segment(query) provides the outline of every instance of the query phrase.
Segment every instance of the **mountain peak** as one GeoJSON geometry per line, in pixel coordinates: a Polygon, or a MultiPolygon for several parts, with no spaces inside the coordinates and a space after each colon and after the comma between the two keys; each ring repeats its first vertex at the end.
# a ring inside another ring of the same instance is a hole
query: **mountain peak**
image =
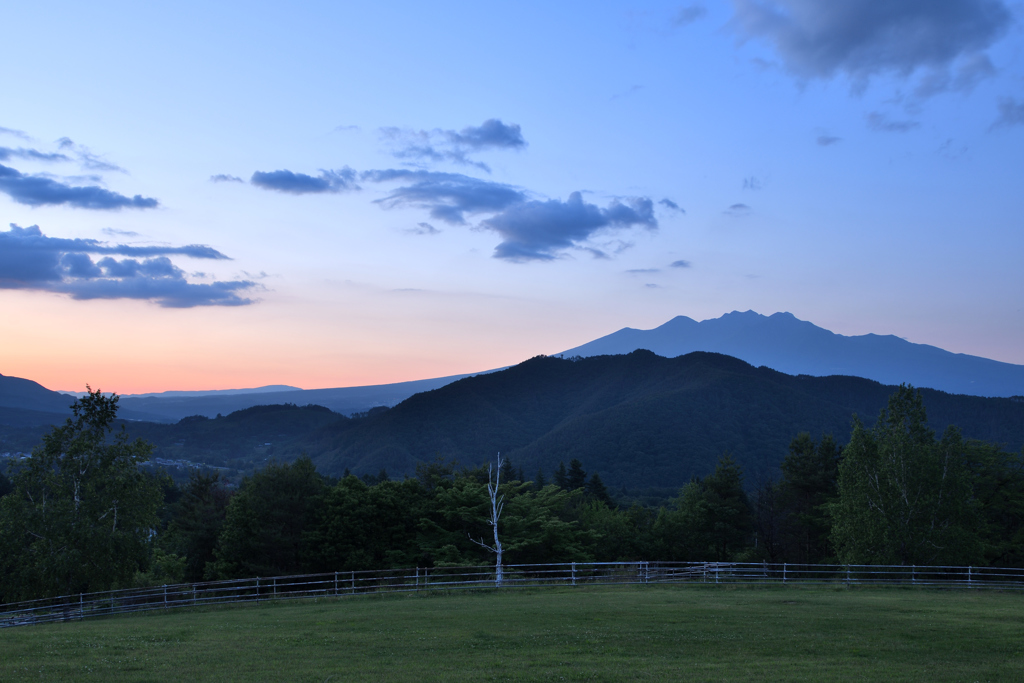
{"type": "Polygon", "coordinates": [[[678,316],[651,330],[625,329],[563,353],[568,356],[587,356],[624,354],[643,348],[665,357],[675,357],[697,351],[715,352],[733,356],[756,366],[765,366],[787,374],[820,376],[835,375],[859,376],[890,385],[905,383],[955,393],[1006,398],[1024,392],[1024,367],[973,356],[951,353],[933,346],[912,343],[893,335],[843,336],[800,319],[788,312],[777,312],[766,316],[751,310],[735,311],[697,323],[687,316],[678,316]]]}

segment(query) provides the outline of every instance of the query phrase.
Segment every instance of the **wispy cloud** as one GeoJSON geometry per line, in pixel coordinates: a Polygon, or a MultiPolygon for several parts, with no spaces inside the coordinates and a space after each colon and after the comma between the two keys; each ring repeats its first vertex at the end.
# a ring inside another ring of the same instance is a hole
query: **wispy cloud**
{"type": "Polygon", "coordinates": [[[702,4],[694,4],[679,8],[673,17],[672,22],[674,26],[680,27],[688,25],[703,18],[707,15],[707,10],[702,4]]]}
{"type": "Polygon", "coordinates": [[[998,105],[999,115],[995,122],[991,125],[990,129],[995,129],[1020,125],[1024,125],[1024,102],[1019,102],[1015,99],[1010,97],[1004,97],[999,100],[998,105]]]}
{"type": "Polygon", "coordinates": [[[668,265],[672,268],[690,268],[692,265],[690,261],[684,260],[677,260],[668,265]]]}
{"type": "Polygon", "coordinates": [[[365,171],[360,177],[363,181],[378,182],[402,181],[408,183],[393,190],[385,197],[375,201],[386,208],[407,206],[427,209],[432,218],[454,225],[465,225],[467,215],[497,212],[527,199],[524,192],[509,185],[475,178],[460,174],[399,169],[365,171]]]}
{"type": "Polygon", "coordinates": [[[23,131],[4,127],[0,127],[0,134],[15,137],[24,140],[29,141],[32,139],[28,134],[23,131]]]}
{"type": "Polygon", "coordinates": [[[934,82],[918,94],[924,96],[948,87],[968,88],[971,81],[988,76],[984,52],[1008,32],[1013,15],[1002,0],[734,0],[735,13],[733,25],[744,37],[764,39],[772,45],[788,70],[799,77],[828,79],[840,73],[847,75],[858,89],[863,89],[873,76],[885,73],[906,77],[919,70],[926,70],[934,82]],[[949,70],[957,60],[963,60],[959,72],[938,89],[935,75],[949,70]]]}
{"type": "Polygon", "coordinates": [[[233,175],[225,174],[217,174],[211,176],[209,180],[216,183],[225,182],[231,182],[244,183],[244,180],[241,178],[233,175]]]}
{"type": "Polygon", "coordinates": [[[872,130],[880,132],[887,132],[904,133],[912,131],[920,126],[919,122],[911,120],[892,120],[886,115],[880,112],[871,112],[866,117],[868,127],[872,130]]]}
{"type": "Polygon", "coordinates": [[[252,184],[265,189],[295,194],[335,193],[348,190],[359,190],[359,186],[355,184],[355,171],[350,168],[346,167],[339,170],[321,170],[319,176],[312,176],[287,170],[279,170],[268,172],[255,171],[250,180],[252,184]]]}
{"type": "Polygon", "coordinates": [[[75,156],[82,167],[89,170],[127,173],[126,170],[118,165],[104,159],[100,156],[92,153],[87,147],[78,144],[66,137],[59,139],[58,144],[59,149],[70,151],[75,156]]]}
{"type": "Polygon", "coordinates": [[[602,230],[614,230],[638,226],[650,230],[657,229],[652,200],[644,197],[613,201],[605,208],[583,201],[581,193],[573,192],[566,201],[532,199],[524,190],[510,185],[475,178],[461,174],[400,169],[366,171],[360,175],[360,180],[377,183],[397,182],[403,183],[376,202],[387,208],[408,207],[426,209],[432,218],[453,225],[468,225],[471,217],[485,215],[477,227],[495,232],[503,238],[494,251],[495,258],[516,262],[556,259],[566,249],[583,249],[596,258],[609,258],[604,250],[586,242],[602,230]]]}
{"type": "Polygon", "coordinates": [[[0,165],[0,191],[10,196],[14,201],[31,206],[54,205],[64,205],[76,208],[99,210],[115,210],[125,208],[145,209],[158,207],[158,200],[137,195],[130,197],[95,186],[72,186],[42,174],[24,174],[13,168],[0,165]]]}
{"type": "Polygon", "coordinates": [[[638,226],[651,230],[658,229],[653,210],[653,202],[646,198],[633,198],[624,203],[615,199],[606,209],[584,201],[580,192],[572,192],[567,200],[529,201],[518,203],[481,222],[481,226],[496,232],[504,239],[495,249],[494,257],[517,262],[555,259],[560,251],[575,246],[579,246],[600,230],[638,226]]]}
{"type": "Polygon", "coordinates": [[[834,145],[842,141],[842,138],[835,136],[823,134],[816,137],[816,144],[820,146],[826,147],[834,145]]]}
{"type": "Polygon", "coordinates": [[[408,232],[419,235],[431,235],[440,233],[441,231],[429,223],[421,222],[414,227],[407,230],[408,232]]]}
{"type": "Polygon", "coordinates": [[[241,295],[257,285],[251,281],[217,281],[210,283],[190,283],[183,272],[167,256],[181,255],[199,259],[227,259],[223,253],[204,245],[189,245],[182,247],[108,245],[95,240],[45,237],[38,226],[20,227],[12,223],[8,232],[0,232],[0,289],[14,289],[44,291],[66,294],[75,299],[139,299],[152,301],[161,306],[178,308],[211,305],[247,305],[254,301],[241,295]],[[95,262],[91,255],[102,255],[95,262]]]}
{"type": "Polygon", "coordinates": [[[63,153],[48,153],[29,148],[16,148],[0,147],[0,161],[7,161],[14,158],[20,158],[34,161],[49,162],[67,162],[72,159],[63,153]]]}
{"type": "Polygon", "coordinates": [[[435,129],[430,131],[388,127],[380,129],[381,136],[392,146],[392,154],[395,158],[423,163],[437,163],[446,161],[476,167],[489,172],[488,164],[468,158],[470,154],[491,149],[524,149],[527,144],[518,124],[505,124],[499,119],[488,119],[479,126],[469,126],[458,131],[454,130],[435,129]]]}
{"type": "Polygon", "coordinates": [[[102,229],[102,233],[115,237],[139,237],[140,233],[133,231],[116,229],[107,227],[102,229]]]}
{"type": "Polygon", "coordinates": [[[749,214],[751,210],[751,207],[744,203],[734,203],[724,211],[725,214],[735,216],[741,216],[749,214]]]}
{"type": "Polygon", "coordinates": [[[670,210],[678,212],[684,214],[686,213],[684,209],[680,207],[677,203],[667,198],[663,198],[657,202],[658,204],[670,210]]]}

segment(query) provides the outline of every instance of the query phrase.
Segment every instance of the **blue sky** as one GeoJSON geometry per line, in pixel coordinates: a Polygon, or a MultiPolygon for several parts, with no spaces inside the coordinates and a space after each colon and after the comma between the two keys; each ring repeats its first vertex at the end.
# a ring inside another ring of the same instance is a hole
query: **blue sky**
{"type": "Polygon", "coordinates": [[[786,311],[842,334],[881,333],[1015,363],[1024,363],[1024,287],[1021,279],[1024,134],[1024,62],[1020,5],[999,0],[724,0],[693,3],[360,3],[251,4],[23,3],[5,10],[0,148],[0,248],[0,312],[4,312],[4,374],[27,376],[54,388],[79,389],[87,382],[121,392],[291,384],[309,388],[386,382],[481,370],[572,347],[625,326],[651,328],[678,314],[704,320],[732,310],[786,311]]]}

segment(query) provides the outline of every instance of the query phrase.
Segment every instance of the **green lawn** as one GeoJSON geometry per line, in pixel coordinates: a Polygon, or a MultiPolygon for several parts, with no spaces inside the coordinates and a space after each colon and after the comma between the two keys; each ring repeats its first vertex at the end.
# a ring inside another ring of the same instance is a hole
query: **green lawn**
{"type": "Polygon", "coordinates": [[[362,597],[314,602],[234,606],[0,630],[0,680],[164,681],[175,680],[222,681],[501,680],[770,680],[999,681],[1024,680],[1024,593],[896,589],[740,588],[648,586],[362,597]]]}

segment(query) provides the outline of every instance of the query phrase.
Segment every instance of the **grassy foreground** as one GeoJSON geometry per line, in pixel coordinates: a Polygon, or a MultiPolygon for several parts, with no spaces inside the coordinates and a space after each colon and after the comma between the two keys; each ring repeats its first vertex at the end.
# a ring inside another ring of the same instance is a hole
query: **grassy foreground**
{"type": "Polygon", "coordinates": [[[0,681],[34,680],[109,681],[310,681],[479,680],[776,680],[995,681],[1024,680],[1024,594],[1005,592],[878,589],[661,587],[651,586],[362,597],[329,601],[236,606],[0,630],[0,681]]]}

